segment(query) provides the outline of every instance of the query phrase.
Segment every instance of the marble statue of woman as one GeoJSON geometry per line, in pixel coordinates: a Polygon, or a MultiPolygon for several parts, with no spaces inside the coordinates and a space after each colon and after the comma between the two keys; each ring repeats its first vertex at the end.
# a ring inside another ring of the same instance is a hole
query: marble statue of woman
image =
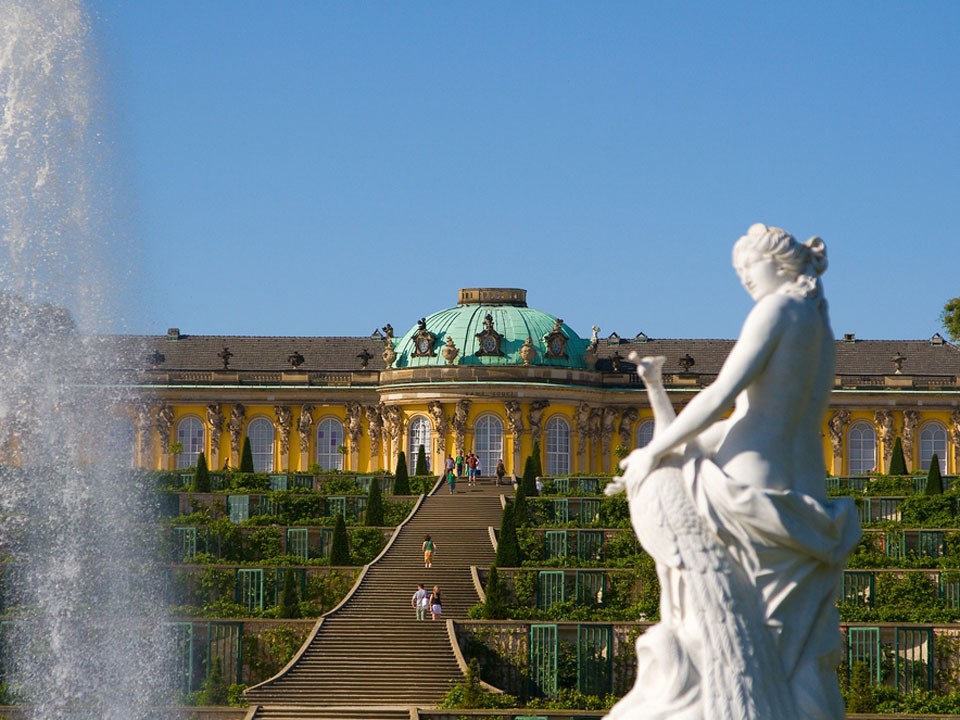
{"type": "Polygon", "coordinates": [[[635,358],[655,415],[654,439],[622,461],[624,475],[608,487],[608,493],[627,491],[632,524],[641,542],[656,562],[661,587],[660,622],[637,639],[637,684],[609,713],[610,720],[715,720],[720,719],[837,720],[845,716],[836,674],[841,638],[835,604],[846,558],[861,534],[853,500],[826,498],[821,429],[834,376],[834,341],[819,275],[826,269],[826,249],[819,237],[802,244],[782,230],[756,224],[734,245],[734,267],[755,304],[717,378],[675,416],[659,376],[663,358],[635,358]]]}

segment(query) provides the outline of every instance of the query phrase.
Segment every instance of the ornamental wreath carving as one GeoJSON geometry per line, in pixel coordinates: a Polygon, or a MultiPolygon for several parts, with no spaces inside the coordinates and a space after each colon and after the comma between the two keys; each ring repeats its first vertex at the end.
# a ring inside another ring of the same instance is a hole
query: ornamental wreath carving
{"type": "Polygon", "coordinates": [[[285,456],[289,451],[289,445],[292,423],[292,412],[290,408],[286,406],[276,406],[274,408],[277,418],[277,423],[280,430],[280,444],[281,454],[285,456]]]}
{"type": "Polygon", "coordinates": [[[306,404],[301,407],[300,416],[298,422],[298,430],[300,446],[300,450],[302,454],[306,454],[309,449],[309,443],[313,421],[312,415],[313,409],[312,405],[306,404]]]}
{"type": "Polygon", "coordinates": [[[243,422],[245,415],[245,408],[242,404],[238,403],[231,409],[231,415],[228,427],[230,433],[231,447],[233,453],[240,454],[241,445],[243,422]]]}
{"type": "Polygon", "coordinates": [[[158,408],[156,418],[156,425],[160,439],[161,451],[166,454],[169,450],[174,413],[173,409],[167,405],[163,405],[158,408]]]}
{"type": "Polygon", "coordinates": [[[215,461],[218,455],[220,440],[225,420],[220,403],[211,403],[206,406],[206,413],[207,421],[211,429],[211,459],[215,461]]]}
{"type": "Polygon", "coordinates": [[[541,399],[531,402],[528,412],[528,421],[530,426],[531,438],[534,443],[539,442],[542,432],[542,426],[541,421],[544,410],[550,405],[549,400],[541,399]]]}

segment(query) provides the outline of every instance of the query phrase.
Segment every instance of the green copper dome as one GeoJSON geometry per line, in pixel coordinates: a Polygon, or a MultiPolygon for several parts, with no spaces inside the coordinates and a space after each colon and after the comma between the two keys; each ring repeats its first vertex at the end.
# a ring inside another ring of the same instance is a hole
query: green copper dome
{"type": "Polygon", "coordinates": [[[557,317],[526,306],[526,290],[510,288],[472,288],[459,290],[458,305],[426,316],[393,345],[397,355],[394,368],[463,365],[508,366],[524,365],[524,356],[528,356],[530,365],[581,369],[585,367],[584,353],[587,343],[557,317]],[[451,364],[444,358],[444,349],[451,342],[458,352],[451,364]],[[534,353],[522,350],[529,337],[534,353]]]}

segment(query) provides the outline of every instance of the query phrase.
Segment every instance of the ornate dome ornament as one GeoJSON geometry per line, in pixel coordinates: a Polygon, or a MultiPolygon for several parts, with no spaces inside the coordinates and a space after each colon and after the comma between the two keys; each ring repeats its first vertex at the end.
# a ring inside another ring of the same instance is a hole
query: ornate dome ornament
{"type": "Polygon", "coordinates": [[[412,357],[435,357],[436,353],[434,349],[436,342],[436,335],[428,330],[427,330],[425,318],[421,318],[418,322],[418,329],[413,338],[415,348],[412,357]]]}
{"type": "Polygon", "coordinates": [[[536,357],[537,352],[532,343],[532,339],[529,335],[519,351],[519,355],[525,366],[529,366],[536,357]]]}
{"type": "Polygon", "coordinates": [[[568,359],[566,348],[568,339],[562,330],[563,319],[557,318],[551,332],[544,336],[544,341],[547,350],[545,356],[548,358],[568,359]]]}
{"type": "Polygon", "coordinates": [[[441,349],[440,354],[449,366],[453,364],[459,354],[459,350],[456,346],[452,337],[448,336],[444,345],[441,349]]]}
{"type": "Polygon", "coordinates": [[[488,312],[484,319],[484,330],[475,335],[479,344],[479,348],[474,354],[479,357],[490,356],[504,357],[504,353],[501,349],[501,344],[504,337],[494,329],[493,316],[488,312]]]}

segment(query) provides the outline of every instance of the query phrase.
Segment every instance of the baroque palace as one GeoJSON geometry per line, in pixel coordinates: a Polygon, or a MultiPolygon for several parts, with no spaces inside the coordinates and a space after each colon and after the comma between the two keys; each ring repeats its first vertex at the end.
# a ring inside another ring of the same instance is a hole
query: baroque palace
{"type": "MultiPolygon", "coordinates": [[[[192,336],[172,327],[165,337],[126,337],[143,365],[128,375],[143,401],[125,427],[136,467],[172,470],[194,466],[201,450],[211,468],[238,467],[243,440],[249,436],[257,472],[344,470],[363,473],[394,470],[401,449],[412,460],[422,444],[432,468],[439,468],[446,457],[475,451],[487,476],[502,457],[509,473],[518,474],[538,441],[547,475],[611,473],[624,452],[647,441],[652,434],[652,414],[630,354],[665,356],[664,381],[678,409],[715,378],[734,341],[611,336],[583,338],[558,317],[527,306],[525,290],[500,288],[460,289],[456,305],[422,317],[399,334],[389,325],[360,337],[292,337],[192,336]]],[[[945,474],[960,473],[960,350],[937,334],[927,340],[860,340],[849,334],[837,339],[835,384],[829,411],[823,419],[823,451],[828,474],[853,475],[886,471],[896,437],[901,439],[909,471],[926,470],[935,453],[945,474]]]]}

